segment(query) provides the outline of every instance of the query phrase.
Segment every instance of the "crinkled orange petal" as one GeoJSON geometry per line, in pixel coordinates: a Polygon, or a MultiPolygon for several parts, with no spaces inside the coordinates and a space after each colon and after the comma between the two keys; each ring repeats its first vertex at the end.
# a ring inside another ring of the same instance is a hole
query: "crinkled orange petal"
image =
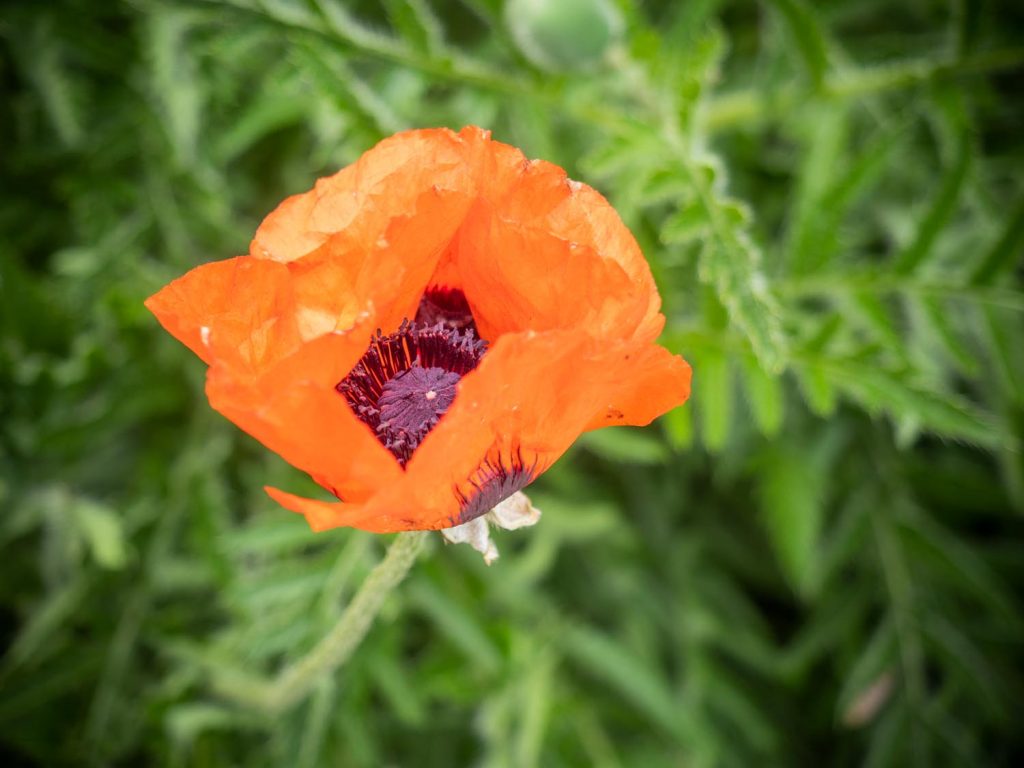
{"type": "Polygon", "coordinates": [[[689,400],[692,372],[690,365],[682,358],[655,344],[638,346],[630,355],[628,366],[628,375],[610,385],[606,393],[607,403],[604,409],[595,416],[587,426],[587,430],[620,425],[645,426],[659,416],[689,400]]]}
{"type": "Polygon", "coordinates": [[[381,484],[398,481],[402,473],[395,459],[379,442],[368,427],[355,416],[334,385],[345,376],[365,350],[368,329],[365,323],[350,332],[328,334],[303,346],[299,351],[256,379],[238,378],[227,367],[211,366],[207,381],[207,395],[214,408],[291,464],[307,472],[328,489],[348,501],[359,502],[371,497],[381,484]]]}
{"type": "Polygon", "coordinates": [[[344,261],[325,255],[308,263],[284,264],[244,257],[209,263],[195,268],[148,299],[146,305],[169,331],[209,364],[218,363],[249,375],[257,375],[298,350],[305,343],[327,333],[350,327],[367,313],[370,301],[355,292],[358,287],[349,281],[344,261]]]}
{"type": "Polygon", "coordinates": [[[466,491],[466,483],[486,456],[519,457],[526,466],[535,466],[539,473],[551,466],[592,422],[606,414],[611,403],[625,416],[650,421],[656,408],[667,409],[683,403],[689,396],[689,368],[681,358],[651,352],[653,345],[594,339],[579,330],[517,333],[500,337],[475,370],[460,382],[459,393],[448,412],[418,448],[406,468],[409,488],[403,490],[433,517],[416,520],[429,528],[454,524],[450,515],[459,513],[449,500],[452,487],[466,491]],[[628,382],[648,382],[652,367],[672,368],[676,376],[663,382],[664,390],[649,407],[617,398],[629,390],[628,382]]]}
{"type": "Polygon", "coordinates": [[[486,212],[481,203],[460,230],[458,264],[462,287],[483,336],[493,338],[530,329],[540,331],[574,328],[584,329],[594,335],[616,338],[629,337],[645,318],[647,302],[642,291],[631,287],[629,277],[616,261],[602,258],[597,250],[590,246],[557,238],[546,231],[517,221],[502,220],[495,212],[486,212]]]}
{"type": "Polygon", "coordinates": [[[527,161],[517,149],[491,141],[492,150],[476,160],[480,177],[480,197],[468,215],[453,249],[461,284],[483,335],[493,338],[513,331],[584,327],[593,334],[650,341],[660,332],[664,320],[659,314],[660,299],[647,264],[634,238],[609,203],[591,187],[568,179],[563,169],[543,161],[527,161]]]}
{"type": "Polygon", "coordinates": [[[313,190],[288,198],[261,222],[249,250],[254,257],[290,262],[313,252],[334,235],[341,233],[356,247],[371,247],[379,238],[385,237],[395,218],[428,219],[414,223],[424,231],[442,223],[427,214],[439,214],[443,219],[459,218],[476,188],[465,159],[465,147],[458,135],[447,129],[424,129],[404,132],[383,140],[350,165],[331,176],[318,180],[313,190]],[[450,210],[430,209],[420,212],[421,205],[430,205],[432,200],[444,202],[450,210]],[[458,198],[465,198],[463,210],[459,210],[458,198]]]}
{"type": "Polygon", "coordinates": [[[145,304],[167,330],[209,364],[218,358],[235,367],[255,370],[292,352],[302,340],[295,319],[295,303],[287,266],[245,257],[238,257],[199,266],[172,282],[147,300],[145,304]]]}
{"type": "Polygon", "coordinates": [[[465,158],[466,148],[459,136],[445,129],[409,131],[382,141],[353,164],[333,176],[318,181],[313,190],[287,199],[261,223],[249,250],[254,257],[297,265],[308,260],[328,260],[340,264],[347,277],[349,290],[359,297],[373,298],[381,328],[395,328],[404,317],[414,315],[420,295],[476,195],[476,181],[465,158]]]}
{"type": "Polygon", "coordinates": [[[270,486],[265,486],[264,489],[271,498],[290,511],[304,515],[311,528],[318,532],[344,526],[355,527],[372,532],[381,533],[393,532],[389,530],[379,530],[374,527],[372,519],[368,519],[362,505],[339,502],[330,502],[312,499],[292,494],[270,486]]]}
{"type": "Polygon", "coordinates": [[[615,423],[636,423],[653,418],[656,409],[667,409],[685,401],[689,393],[689,367],[679,358],[657,354],[645,343],[597,341],[580,330],[505,335],[499,339],[477,367],[459,383],[459,392],[449,411],[418,448],[397,482],[381,484],[379,491],[358,507],[290,501],[287,508],[304,513],[317,528],[349,525],[379,532],[450,527],[460,522],[461,507],[457,491],[470,496],[474,479],[485,459],[502,460],[508,467],[513,459],[541,473],[557,460],[578,436],[615,407],[621,415],[615,423]],[[647,393],[657,368],[672,375],[650,405],[639,401],[647,393]],[[631,398],[620,402],[614,398],[623,393],[631,398]]]}

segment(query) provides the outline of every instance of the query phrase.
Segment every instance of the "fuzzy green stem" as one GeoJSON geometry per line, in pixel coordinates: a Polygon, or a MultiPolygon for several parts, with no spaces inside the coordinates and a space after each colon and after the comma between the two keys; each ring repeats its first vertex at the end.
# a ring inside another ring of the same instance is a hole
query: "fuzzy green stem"
{"type": "Polygon", "coordinates": [[[332,675],[348,659],[364,638],[388,595],[405,577],[426,542],[428,533],[423,531],[400,533],[393,541],[384,558],[371,572],[333,627],[308,654],[286,667],[271,681],[253,679],[223,671],[212,683],[218,693],[243,705],[273,714],[286,710],[306,698],[321,680],[332,675]]]}

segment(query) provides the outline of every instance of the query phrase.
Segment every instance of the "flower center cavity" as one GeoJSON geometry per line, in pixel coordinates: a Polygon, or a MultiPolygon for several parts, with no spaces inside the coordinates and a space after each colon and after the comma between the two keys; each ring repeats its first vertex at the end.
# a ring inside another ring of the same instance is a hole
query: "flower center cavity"
{"type": "Polygon", "coordinates": [[[426,325],[435,325],[440,322],[446,327],[458,330],[470,329],[478,334],[474,319],[464,293],[460,289],[439,286],[435,286],[427,289],[421,299],[416,316],[415,321],[426,325]]]}
{"type": "Polygon", "coordinates": [[[396,332],[386,335],[379,332],[371,339],[368,350],[345,378],[336,387],[357,416],[373,429],[378,439],[404,466],[416,448],[447,411],[457,394],[457,386],[463,375],[474,369],[486,350],[486,342],[477,338],[473,327],[456,328],[435,317],[430,326],[420,321],[404,321],[396,332]]]}

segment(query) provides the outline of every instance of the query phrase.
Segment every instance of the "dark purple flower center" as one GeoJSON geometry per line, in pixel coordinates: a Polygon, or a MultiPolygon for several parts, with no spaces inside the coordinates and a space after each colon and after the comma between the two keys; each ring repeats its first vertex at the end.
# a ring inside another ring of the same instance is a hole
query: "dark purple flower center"
{"type": "Polygon", "coordinates": [[[486,349],[486,342],[477,339],[472,329],[460,330],[445,326],[441,321],[427,327],[418,321],[404,321],[398,331],[385,335],[378,330],[367,351],[349,374],[336,387],[358,417],[375,431],[378,439],[404,466],[416,448],[445,413],[454,400],[461,377],[475,368],[486,349]]]}
{"type": "Polygon", "coordinates": [[[435,424],[446,411],[454,399],[460,375],[438,367],[425,368],[419,365],[415,365],[407,370],[401,372],[385,384],[378,402],[381,427],[414,435],[425,426],[435,424]]]}
{"type": "MultiPolygon", "coordinates": [[[[475,369],[488,345],[478,337],[475,323],[464,294],[454,288],[430,288],[423,296],[414,321],[405,320],[397,331],[385,336],[379,329],[362,358],[336,387],[356,415],[373,430],[379,440],[404,467],[415,450],[452,405],[462,376],[475,369]]],[[[461,508],[451,519],[452,526],[467,522],[487,512],[500,502],[526,486],[537,476],[539,470],[535,462],[527,462],[519,449],[506,449],[486,458],[470,477],[451,489],[461,508]]]]}

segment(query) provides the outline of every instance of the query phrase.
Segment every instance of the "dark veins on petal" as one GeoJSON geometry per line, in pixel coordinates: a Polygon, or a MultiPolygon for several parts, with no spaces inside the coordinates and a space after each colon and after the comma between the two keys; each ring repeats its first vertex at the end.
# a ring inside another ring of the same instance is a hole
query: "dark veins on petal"
{"type": "Polygon", "coordinates": [[[456,488],[455,493],[460,505],[460,512],[457,519],[451,521],[453,525],[466,523],[490,511],[499,503],[513,494],[529,485],[536,477],[538,473],[536,462],[526,463],[520,449],[517,449],[509,455],[486,459],[463,488],[456,488]]]}
{"type": "Polygon", "coordinates": [[[486,342],[478,339],[473,328],[457,329],[438,321],[430,325],[406,320],[396,332],[384,336],[379,329],[371,341],[367,351],[349,374],[336,387],[359,418],[374,430],[378,439],[404,466],[416,448],[444,414],[455,398],[457,385],[462,376],[475,368],[486,350],[486,342]]]}

